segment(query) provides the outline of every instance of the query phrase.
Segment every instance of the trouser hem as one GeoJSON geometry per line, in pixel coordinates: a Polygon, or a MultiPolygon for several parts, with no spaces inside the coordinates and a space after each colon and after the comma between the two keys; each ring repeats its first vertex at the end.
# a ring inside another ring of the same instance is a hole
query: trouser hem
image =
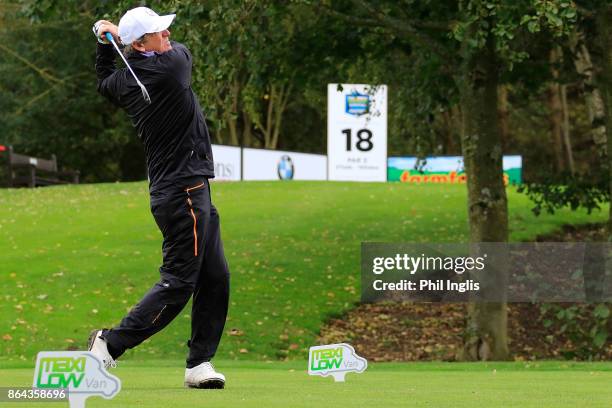
{"type": "Polygon", "coordinates": [[[117,337],[112,335],[112,332],[108,331],[103,331],[101,337],[105,340],[107,344],[107,348],[109,353],[113,359],[117,359],[119,357],[124,353],[126,349],[117,338],[117,337]]]}
{"type": "Polygon", "coordinates": [[[191,360],[186,363],[186,368],[190,369],[195,367],[205,362],[210,362],[211,360],[211,358],[202,358],[204,359],[191,360]]]}

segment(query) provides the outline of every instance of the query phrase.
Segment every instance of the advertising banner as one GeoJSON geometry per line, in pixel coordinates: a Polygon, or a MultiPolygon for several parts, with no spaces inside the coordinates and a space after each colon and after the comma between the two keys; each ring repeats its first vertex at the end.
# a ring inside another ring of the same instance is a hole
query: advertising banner
{"type": "Polygon", "coordinates": [[[243,148],[243,166],[244,164],[243,177],[244,180],[326,180],[326,170],[327,160],[325,155],[298,153],[285,151],[243,148]]]}
{"type": "Polygon", "coordinates": [[[215,169],[215,180],[220,181],[241,181],[241,151],[240,147],[217,145],[213,144],[212,147],[215,169]]]}
{"type": "Polygon", "coordinates": [[[328,84],[328,168],[329,180],[348,181],[386,181],[387,153],[387,87],[383,85],[376,86],[359,84],[328,84]]]}
{"type": "MultiPolygon", "coordinates": [[[[466,183],[467,178],[464,171],[464,165],[462,156],[448,156],[446,157],[428,157],[424,166],[420,169],[415,168],[417,161],[417,157],[390,157],[388,160],[388,168],[387,173],[388,181],[396,181],[412,183],[446,183],[453,184],[466,183]]],[[[514,185],[522,183],[522,157],[517,155],[503,157],[503,163],[504,183],[514,185]]]]}

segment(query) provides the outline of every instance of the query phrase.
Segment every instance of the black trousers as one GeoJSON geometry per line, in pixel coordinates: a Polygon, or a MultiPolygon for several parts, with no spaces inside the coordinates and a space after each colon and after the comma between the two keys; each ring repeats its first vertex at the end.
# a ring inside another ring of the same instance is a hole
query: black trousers
{"type": "Polygon", "coordinates": [[[220,222],[218,212],[211,202],[209,181],[205,178],[193,178],[151,195],[151,211],[163,236],[163,263],[160,269],[161,278],[130,311],[115,328],[103,331],[102,337],[107,341],[111,355],[115,358],[139,344],[168,325],[182,310],[193,294],[193,300],[191,315],[191,337],[187,344],[189,348],[187,367],[191,368],[210,359],[215,355],[224,327],[228,310],[229,292],[229,269],[225,258],[220,232],[220,222]]]}

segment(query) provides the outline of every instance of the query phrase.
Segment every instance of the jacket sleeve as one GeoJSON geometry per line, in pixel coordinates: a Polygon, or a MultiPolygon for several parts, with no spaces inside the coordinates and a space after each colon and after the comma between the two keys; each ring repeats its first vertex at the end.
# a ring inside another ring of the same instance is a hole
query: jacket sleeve
{"type": "Polygon", "coordinates": [[[167,74],[174,78],[186,88],[190,87],[191,83],[192,61],[192,56],[190,52],[183,44],[172,41],[172,49],[160,55],[160,58],[164,60],[164,65],[167,70],[167,74]]]}
{"type": "Polygon", "coordinates": [[[97,87],[98,92],[114,103],[118,105],[118,96],[116,91],[117,83],[116,76],[112,74],[117,70],[115,62],[115,52],[112,45],[108,44],[103,44],[97,43],[96,61],[96,65],[95,65],[98,82],[97,87]]]}

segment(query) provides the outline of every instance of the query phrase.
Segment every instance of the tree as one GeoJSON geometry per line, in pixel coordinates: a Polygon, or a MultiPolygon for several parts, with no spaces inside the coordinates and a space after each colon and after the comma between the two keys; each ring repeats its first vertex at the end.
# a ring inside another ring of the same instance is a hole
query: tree
{"type": "MultiPolygon", "coordinates": [[[[598,2],[598,6],[596,10],[596,20],[597,36],[600,49],[602,53],[601,60],[601,71],[598,77],[598,81],[604,102],[605,121],[605,125],[607,136],[608,178],[608,188],[612,197],[612,138],[609,133],[612,128],[612,50],[610,49],[612,46],[612,6],[607,2],[598,2]]],[[[608,240],[612,242],[612,206],[610,206],[610,212],[608,228],[608,240]]]]}
{"type": "MultiPolygon", "coordinates": [[[[471,242],[506,242],[508,238],[508,221],[507,202],[502,173],[502,144],[498,120],[498,88],[502,73],[527,58],[528,40],[533,34],[545,28],[556,35],[563,35],[576,14],[570,2],[530,0],[513,2],[473,0],[439,4],[409,2],[405,5],[390,1],[374,2],[362,0],[345,1],[318,6],[347,23],[376,30],[383,30],[408,43],[412,59],[419,61],[418,55],[426,55],[423,59],[429,62],[428,75],[452,79],[441,84],[450,88],[443,92],[438,89],[429,91],[447,95],[456,95],[462,115],[462,149],[468,181],[468,210],[471,242]]],[[[505,359],[508,355],[506,320],[506,303],[472,303],[469,308],[464,357],[468,359],[505,359]]],[[[446,104],[452,106],[453,100],[449,98],[446,104]]]]}
{"type": "MultiPolygon", "coordinates": [[[[130,176],[125,168],[119,167],[119,159],[123,154],[123,148],[129,143],[131,134],[129,124],[123,125],[122,115],[97,95],[95,73],[93,69],[94,45],[89,23],[83,24],[82,20],[68,16],[61,20],[51,19],[32,23],[31,10],[13,6],[5,9],[0,37],[0,90],[2,109],[0,113],[0,122],[2,129],[2,144],[14,144],[17,152],[42,157],[57,154],[60,166],[81,170],[83,181],[114,180],[130,176]]],[[[144,159],[140,152],[140,166],[133,171],[138,173],[138,178],[144,178],[144,159]]],[[[131,156],[132,161],[137,160],[139,156],[131,156]]]]}
{"type": "Polygon", "coordinates": [[[216,142],[236,145],[257,146],[274,149],[279,143],[284,116],[296,84],[303,77],[296,72],[301,69],[296,51],[304,39],[303,35],[313,20],[302,19],[297,8],[285,2],[272,0],[248,1],[226,0],[209,3],[205,6],[197,2],[172,2],[180,16],[187,16],[188,22],[177,26],[179,35],[189,44],[198,63],[194,77],[194,89],[203,99],[203,104],[208,107],[209,117],[216,126],[216,142]]]}

